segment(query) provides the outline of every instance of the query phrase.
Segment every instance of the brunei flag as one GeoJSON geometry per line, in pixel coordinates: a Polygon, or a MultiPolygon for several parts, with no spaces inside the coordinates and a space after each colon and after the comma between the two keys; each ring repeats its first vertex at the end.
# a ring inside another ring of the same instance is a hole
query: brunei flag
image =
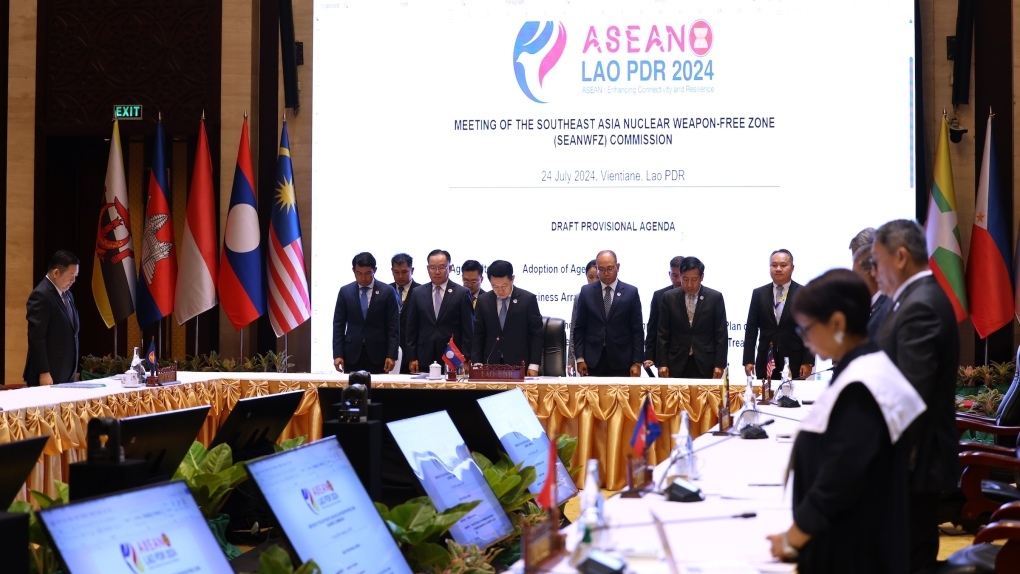
{"type": "Polygon", "coordinates": [[[157,125],[148,189],[142,238],[141,261],[138,277],[136,307],[139,326],[143,329],[173,313],[178,270],[173,223],[171,216],[169,190],[164,150],[164,135],[161,120],[157,125]]]}
{"type": "Polygon", "coordinates": [[[956,205],[956,201],[949,150],[948,124],[943,115],[937,147],[925,229],[929,259],[929,265],[935,277],[949,299],[954,309],[957,321],[961,322],[968,317],[968,304],[965,275],[956,205]]]}
{"type": "Polygon", "coordinates": [[[135,269],[126,184],[118,123],[114,121],[107,170],[101,206],[99,210],[92,280],[92,289],[98,310],[108,328],[127,318],[134,312],[135,298],[135,269]]]}
{"type": "Polygon", "coordinates": [[[235,329],[239,330],[261,316],[265,309],[265,296],[263,291],[261,238],[248,136],[248,123],[246,115],[243,124],[224,234],[218,277],[218,289],[222,308],[235,329]]]}
{"type": "Polygon", "coordinates": [[[999,183],[997,159],[992,136],[992,113],[988,119],[975,211],[975,216],[967,267],[967,288],[971,301],[971,318],[977,333],[982,338],[1011,323],[1014,315],[1014,308],[1009,230],[1011,215],[1003,206],[1003,192],[999,183]]]}

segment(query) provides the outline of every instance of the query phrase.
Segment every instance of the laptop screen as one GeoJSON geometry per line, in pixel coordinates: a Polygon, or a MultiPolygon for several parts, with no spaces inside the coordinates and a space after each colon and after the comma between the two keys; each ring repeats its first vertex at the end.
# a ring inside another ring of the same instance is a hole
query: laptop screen
{"type": "Polygon", "coordinates": [[[42,510],[39,515],[63,562],[71,574],[102,574],[117,573],[132,574],[231,573],[232,569],[185,483],[180,480],[42,510]]]}
{"type": "Polygon", "coordinates": [[[427,494],[440,512],[463,502],[480,501],[479,505],[450,528],[450,534],[461,545],[475,544],[484,547],[513,533],[513,526],[474,460],[448,414],[442,411],[386,424],[388,428],[427,494]]]}
{"type": "Polygon", "coordinates": [[[376,574],[411,574],[410,570],[391,534],[369,497],[347,457],[334,436],[301,447],[247,463],[247,470],[255,481],[301,561],[314,560],[323,572],[357,572],[376,574]]]}
{"type": "MultiPolygon", "coordinates": [[[[489,423],[513,463],[523,463],[522,467],[535,466],[537,478],[529,488],[529,492],[539,493],[546,481],[550,440],[522,391],[515,389],[477,400],[489,423]]],[[[557,458],[556,489],[556,500],[559,505],[578,493],[578,489],[562,462],[557,458]]]]}

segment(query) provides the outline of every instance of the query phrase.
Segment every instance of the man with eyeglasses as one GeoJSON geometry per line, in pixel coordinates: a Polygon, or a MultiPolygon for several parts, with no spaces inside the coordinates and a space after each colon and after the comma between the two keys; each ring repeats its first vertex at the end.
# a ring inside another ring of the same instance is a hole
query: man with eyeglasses
{"type": "Polygon", "coordinates": [[[909,452],[908,532],[909,536],[911,572],[934,572],[939,548],[939,492],[955,490],[960,477],[955,416],[955,387],[959,362],[959,330],[953,306],[929,268],[928,246],[924,230],[914,221],[896,220],[882,225],[877,231],[871,254],[878,286],[892,300],[892,306],[878,333],[878,344],[915,388],[924,400],[927,408],[911,425],[904,436],[909,452]]]}
{"type": "Polygon", "coordinates": [[[427,260],[430,283],[414,291],[405,303],[407,315],[406,349],[410,372],[415,373],[428,368],[434,362],[442,363],[442,357],[452,335],[455,345],[469,359],[473,329],[473,311],[471,298],[468,289],[449,280],[449,274],[452,268],[450,255],[448,251],[436,249],[429,253],[427,260]]]}
{"type": "Polygon", "coordinates": [[[469,259],[462,264],[461,271],[461,277],[463,286],[469,290],[472,300],[472,307],[476,308],[479,295],[485,293],[485,289],[481,289],[483,267],[481,263],[475,260],[469,259]]]}
{"type": "Polygon", "coordinates": [[[409,373],[409,363],[406,345],[407,317],[404,307],[404,303],[413,291],[420,284],[413,280],[413,258],[405,253],[398,253],[391,258],[391,271],[394,281],[389,285],[396,290],[398,307],[400,311],[399,342],[401,353],[400,373],[409,373]]]}
{"type": "Polygon", "coordinates": [[[647,322],[645,341],[645,357],[644,366],[652,367],[658,364],[656,359],[657,351],[657,332],[660,304],[662,297],[667,293],[681,288],[680,271],[680,265],[685,257],[679,255],[672,258],[669,263],[669,270],[670,285],[653,292],[650,307],[650,312],[647,322]]]}
{"type": "Polygon", "coordinates": [[[805,378],[811,374],[814,362],[814,355],[806,350],[803,340],[795,331],[796,324],[792,315],[790,303],[801,285],[793,281],[794,262],[792,253],[785,249],[778,249],[770,254],[770,274],[773,282],[755,289],[752,293],[746,324],[743,358],[746,374],[764,378],[770,345],[777,370],[781,369],[785,358],[789,358],[791,370],[795,370],[793,375],[805,378]]]}
{"type": "Polygon", "coordinates": [[[868,243],[862,246],[854,253],[852,270],[865,281],[871,296],[870,316],[867,326],[868,337],[872,340],[877,340],[878,329],[891,307],[891,303],[888,297],[879,289],[878,284],[874,276],[874,268],[871,256],[872,244],[868,243]]]}
{"type": "Polygon", "coordinates": [[[606,250],[599,253],[596,258],[599,281],[582,288],[578,296],[578,309],[574,334],[577,371],[580,376],[639,377],[644,354],[644,339],[642,311],[639,293],[637,288],[618,280],[619,263],[614,251],[606,250]]]}
{"type": "Polygon", "coordinates": [[[705,266],[697,257],[685,257],[680,264],[681,289],[673,290],[663,295],[657,323],[657,339],[660,377],[699,379],[721,378],[727,361],[727,330],[725,304],[721,293],[702,284],[705,266]]]}

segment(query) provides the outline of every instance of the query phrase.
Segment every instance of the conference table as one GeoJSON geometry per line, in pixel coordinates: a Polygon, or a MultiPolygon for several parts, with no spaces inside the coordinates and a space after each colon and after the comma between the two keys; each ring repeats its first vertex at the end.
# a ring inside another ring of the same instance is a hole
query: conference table
{"type": "MultiPolygon", "coordinates": [[[[61,387],[24,388],[0,393],[0,443],[49,434],[50,438],[42,458],[27,484],[28,488],[55,495],[54,479],[66,482],[68,464],[85,459],[87,422],[93,417],[130,417],[210,404],[208,419],[197,439],[207,445],[239,399],[300,390],[305,394],[282,438],[305,436],[310,440],[321,438],[322,415],[318,405],[317,387],[346,385],[346,374],[178,372],[179,384],[157,387],[127,388],[115,377],[88,381],[103,386],[95,388],[61,387]]],[[[649,455],[652,464],[667,459],[673,441],[671,435],[678,430],[681,411],[689,414],[693,436],[697,437],[717,424],[721,393],[719,381],[641,378],[549,377],[528,378],[522,381],[430,381],[411,375],[374,375],[373,388],[442,388],[506,390],[520,388],[551,437],[564,433],[579,439],[572,463],[582,469],[578,484],[584,483],[584,461],[594,458],[601,462],[603,486],[616,491],[625,487],[624,469],[637,414],[646,395],[663,427],[664,437],[656,442],[649,455]]],[[[731,412],[741,408],[743,386],[730,387],[731,412]]]]}
{"type": "MultiPolygon", "coordinates": [[[[597,543],[605,552],[626,560],[628,573],[667,574],[671,572],[660,537],[653,522],[652,512],[663,522],[665,536],[679,572],[709,572],[733,574],[795,571],[795,565],[778,562],[771,557],[767,535],[785,532],[792,523],[792,483],[786,486],[787,468],[798,423],[812,408],[807,405],[793,409],[769,405],[759,407],[761,421],[775,420],[765,428],[770,437],[760,440],[704,435],[693,441],[700,477],[691,481],[707,495],[704,501],[688,503],[670,502],[661,494],[650,493],[641,498],[609,497],[604,506],[607,526],[597,543]],[[738,518],[753,512],[753,518],[738,518]]],[[[813,399],[825,389],[825,381],[798,383],[796,395],[799,399],[813,399]]],[[[546,567],[550,573],[569,573],[577,571],[566,555],[546,567]]],[[[582,534],[575,523],[564,529],[568,550],[575,549],[582,534]]],[[[657,466],[653,475],[657,483],[666,469],[667,461],[657,466]]],[[[523,564],[518,562],[511,572],[524,573],[523,564]]]]}

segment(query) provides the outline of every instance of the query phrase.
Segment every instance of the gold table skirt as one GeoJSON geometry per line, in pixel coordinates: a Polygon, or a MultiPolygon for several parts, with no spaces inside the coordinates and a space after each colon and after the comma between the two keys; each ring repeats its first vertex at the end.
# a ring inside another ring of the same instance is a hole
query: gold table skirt
{"type": "MultiPolygon", "coordinates": [[[[551,437],[563,433],[579,438],[572,464],[581,467],[580,484],[584,483],[584,462],[591,458],[599,459],[604,487],[615,490],[624,489],[626,458],[640,405],[645,395],[650,394],[654,410],[663,427],[663,435],[649,452],[649,460],[654,464],[667,458],[673,443],[671,435],[677,432],[681,411],[688,411],[694,438],[718,424],[717,414],[721,395],[720,385],[599,383],[594,379],[574,379],[569,382],[525,381],[520,383],[460,382],[374,382],[373,386],[381,388],[464,388],[521,389],[551,437]]],[[[344,384],[333,380],[315,380],[316,375],[290,375],[287,380],[260,379],[256,373],[243,373],[237,378],[218,378],[166,387],[144,388],[91,399],[0,412],[0,443],[49,434],[51,438],[27,483],[27,488],[55,495],[54,480],[67,481],[69,463],[85,459],[87,422],[94,417],[125,417],[156,413],[204,405],[212,407],[197,440],[208,445],[220,425],[239,399],[291,391],[304,391],[305,395],[281,439],[306,435],[310,441],[321,438],[322,417],[317,398],[317,388],[324,385],[335,386],[344,384]]],[[[742,404],[740,388],[730,387],[731,410],[735,412],[742,404]]]]}

